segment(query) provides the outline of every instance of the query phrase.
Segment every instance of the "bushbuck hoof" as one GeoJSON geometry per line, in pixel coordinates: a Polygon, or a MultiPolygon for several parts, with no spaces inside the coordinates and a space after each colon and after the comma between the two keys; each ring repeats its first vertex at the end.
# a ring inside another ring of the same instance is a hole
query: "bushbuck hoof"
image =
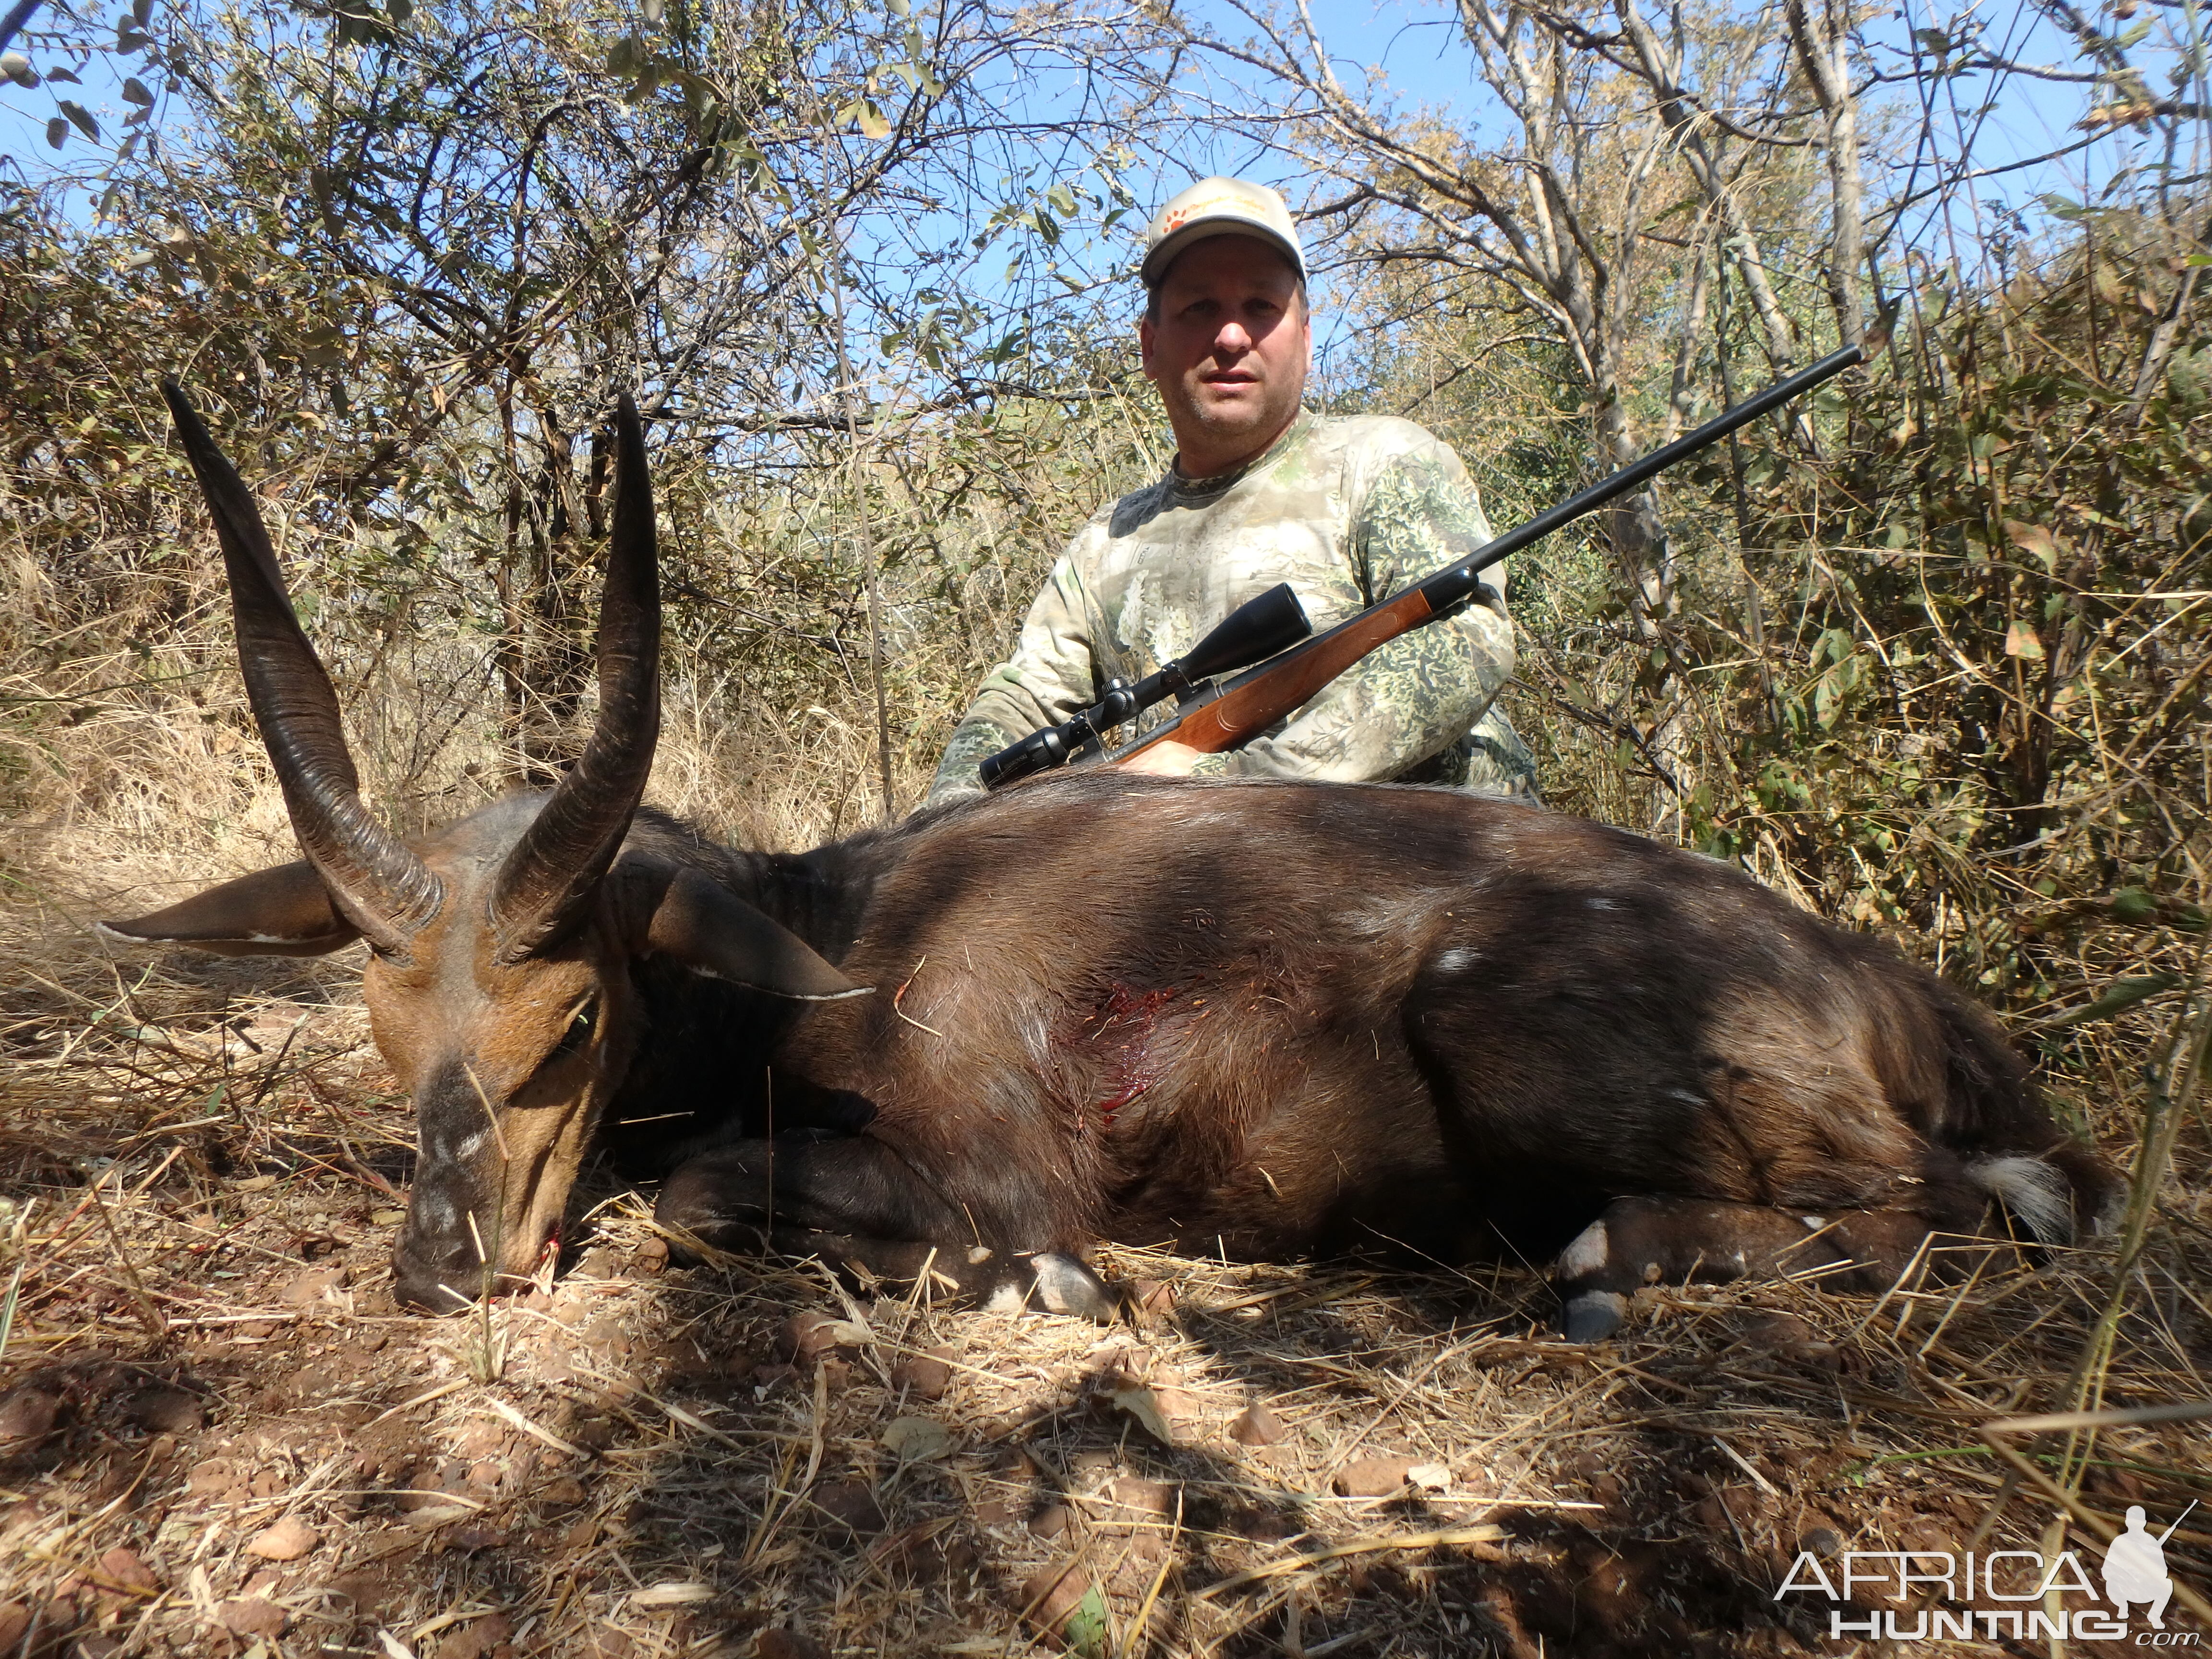
{"type": "Polygon", "coordinates": [[[1568,1297],[1563,1306],[1561,1323],[1565,1340],[1583,1345],[1604,1340],[1615,1334],[1625,1321],[1628,1307],[1628,1298],[1615,1291],[1586,1291],[1568,1297]]]}
{"type": "Polygon", "coordinates": [[[1115,1293],[1079,1258],[1060,1252],[1040,1252],[1029,1261],[1031,1282],[1025,1286],[1014,1278],[1002,1279],[988,1295],[984,1305],[989,1311],[1008,1313],[1023,1311],[1033,1306],[1051,1312],[1109,1323],[1118,1315],[1120,1304],[1115,1293]]]}

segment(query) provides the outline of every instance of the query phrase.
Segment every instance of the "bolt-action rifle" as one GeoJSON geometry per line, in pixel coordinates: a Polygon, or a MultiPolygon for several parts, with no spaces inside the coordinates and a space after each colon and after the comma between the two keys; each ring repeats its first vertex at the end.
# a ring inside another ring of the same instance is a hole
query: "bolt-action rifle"
{"type": "Polygon", "coordinates": [[[1206,753],[1231,750],[1290,714],[1369,653],[1413,629],[1450,616],[1476,598],[1484,569],[1643,485],[1652,477],[1843,372],[1876,356],[1886,343],[1887,313],[1863,346],[1849,345],[1755,395],[1484,546],[1476,552],[1316,636],[1289,585],[1282,584],[1232,611],[1189,653],[1135,684],[1109,680],[1098,702],[984,759],[979,771],[985,787],[994,789],[1103,748],[1105,732],[1171,696],[1179,699],[1179,715],[1105,760],[1114,765],[1169,738],[1206,753]]]}

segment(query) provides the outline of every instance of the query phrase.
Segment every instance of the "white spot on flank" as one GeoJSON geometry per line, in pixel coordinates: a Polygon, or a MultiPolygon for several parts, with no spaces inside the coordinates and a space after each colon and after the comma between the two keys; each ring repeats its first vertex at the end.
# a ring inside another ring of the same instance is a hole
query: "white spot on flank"
{"type": "Polygon", "coordinates": [[[1585,901],[1588,908],[1599,910],[1615,910],[1623,908],[1618,901],[1601,896],[1591,896],[1585,901]]]}
{"type": "Polygon", "coordinates": [[[1825,1218],[1817,1215],[1805,1215],[1801,1218],[1802,1222],[1808,1229],[1816,1231],[1827,1224],[1825,1218]]]}
{"type": "Polygon", "coordinates": [[[1472,967],[1480,960],[1480,952],[1470,947],[1460,946],[1446,951],[1437,960],[1437,969],[1443,972],[1456,972],[1464,971],[1472,967]]]}

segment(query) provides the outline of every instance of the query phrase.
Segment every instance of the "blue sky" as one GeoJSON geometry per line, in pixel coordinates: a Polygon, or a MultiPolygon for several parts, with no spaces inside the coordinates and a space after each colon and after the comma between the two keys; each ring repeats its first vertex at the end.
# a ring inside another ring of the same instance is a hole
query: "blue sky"
{"type": "MultiPolygon", "coordinates": [[[[1352,86],[1367,77],[1404,111],[1424,106],[1449,112],[1455,125],[1504,137],[1504,113],[1479,85],[1449,5],[1393,0],[1310,0],[1311,15],[1336,58],[1339,75],[1352,86]]],[[[1316,181],[1284,174],[1284,164],[1223,131],[1188,130],[1170,155],[1139,155],[1126,176],[1142,206],[1104,234],[1075,226],[1057,256],[1067,270],[1092,280],[1108,278],[1133,264],[1146,210],[1191,179],[1214,171],[1238,170],[1279,183],[1295,205],[1316,190],[1316,181]]],[[[44,142],[57,93],[75,97],[96,115],[111,141],[131,107],[119,95],[123,77],[137,62],[101,52],[83,68],[83,86],[26,88],[0,81],[0,149],[38,180],[95,165],[98,152],[72,131],[58,155],[44,142]]],[[[2085,88],[2010,76],[1975,132],[1977,164],[1998,167],[2067,143],[2084,105],[2085,88]]],[[[2111,178],[2142,142],[2124,129],[2071,157],[1982,183],[1984,203],[2003,201],[2029,208],[2046,192],[2078,198],[2111,178]]],[[[2078,68],[2075,45],[2021,0],[2004,0],[1986,13],[1990,36],[2021,60],[2078,68]]],[[[1913,28],[1927,26],[1926,0],[1905,0],[1897,10],[1868,23],[1869,38],[1896,64],[1913,28]]],[[[1011,241],[976,258],[974,276],[984,292],[1003,303],[1018,301],[1023,286],[1005,275],[1011,241]]],[[[948,224],[857,226],[861,250],[914,235],[941,244],[955,240],[958,228],[948,224]]],[[[1007,101],[1048,116],[1073,85],[1046,75],[1004,90],[1007,101]]],[[[1244,32],[1242,21],[1219,0],[1191,0],[1198,17],[1233,35],[1244,32]]],[[[1985,76],[1946,82],[1943,92],[1970,106],[1988,96],[1985,76]]],[[[76,193],[69,210],[82,222],[88,215],[90,195],[76,193]]],[[[41,70],[62,59],[33,44],[30,55],[41,70]]],[[[1122,310],[1119,289],[1109,289],[1109,314],[1122,310]]],[[[158,9],[150,27],[162,31],[158,9]]]]}

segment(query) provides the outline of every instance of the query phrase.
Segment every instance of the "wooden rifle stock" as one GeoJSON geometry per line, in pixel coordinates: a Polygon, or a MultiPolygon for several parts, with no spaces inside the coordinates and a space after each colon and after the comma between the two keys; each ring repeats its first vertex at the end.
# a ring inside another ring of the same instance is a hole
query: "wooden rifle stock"
{"type": "Polygon", "coordinates": [[[1638,488],[1659,473],[1848,368],[1870,360],[1887,343],[1886,326],[1863,348],[1850,344],[1724,411],[1712,420],[1481,547],[1468,560],[1455,563],[1284,653],[1200,694],[1176,718],[1105,759],[1116,766],[1159,743],[1172,740],[1207,754],[1233,749],[1291,714],[1361,659],[1393,639],[1446,615],[1474,598],[1481,570],[1638,488]]]}
{"type": "Polygon", "coordinates": [[[1365,611],[1235,682],[1134,744],[1116,752],[1107,763],[1114,764],[1166,738],[1209,754],[1231,749],[1301,706],[1372,650],[1431,620],[1436,614],[1426,595],[1417,586],[1365,611]]]}

